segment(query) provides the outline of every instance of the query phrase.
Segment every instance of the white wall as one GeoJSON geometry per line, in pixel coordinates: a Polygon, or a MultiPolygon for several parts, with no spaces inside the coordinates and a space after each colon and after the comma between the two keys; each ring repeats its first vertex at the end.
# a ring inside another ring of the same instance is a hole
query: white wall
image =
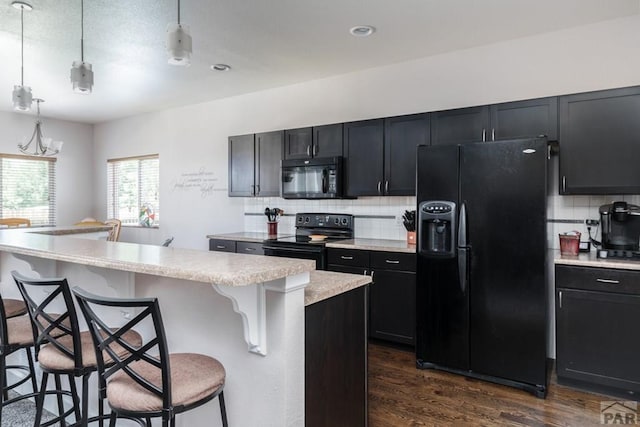
{"type": "MultiPolygon", "coordinates": [[[[67,225],[75,223],[85,217],[93,215],[92,209],[94,196],[92,193],[94,188],[92,167],[93,151],[93,125],[43,118],[42,123],[42,131],[45,137],[50,137],[64,142],[63,149],[57,157],[56,173],[57,177],[57,223],[61,225],[67,225]]],[[[34,129],[35,119],[35,114],[30,114],[7,112],[0,111],[0,127],[2,134],[0,141],[0,152],[11,154],[20,154],[17,145],[26,137],[28,141],[34,129]]]]}
{"type": "Polygon", "coordinates": [[[95,126],[95,171],[94,204],[96,213],[106,212],[105,161],[109,158],[156,152],[160,154],[162,223],[159,230],[123,230],[123,240],[158,243],[170,235],[176,235],[175,246],[206,249],[205,234],[243,230],[244,201],[227,197],[227,137],[231,135],[445,109],[640,84],[640,49],[637,32],[640,27],[640,16],[635,16],[588,26],[420,59],[329,78],[100,124],[95,126]],[[203,195],[196,189],[179,191],[173,189],[176,181],[201,169],[214,174],[216,191],[203,195]]]}

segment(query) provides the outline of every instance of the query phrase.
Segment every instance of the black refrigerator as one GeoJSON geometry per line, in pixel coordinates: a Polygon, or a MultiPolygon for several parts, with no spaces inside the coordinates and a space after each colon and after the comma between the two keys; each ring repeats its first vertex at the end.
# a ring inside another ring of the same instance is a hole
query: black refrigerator
{"type": "Polygon", "coordinates": [[[525,389],[540,397],[545,397],[547,382],[547,301],[546,237],[547,163],[548,150],[546,140],[537,138],[457,145],[419,146],[417,152],[417,303],[416,348],[417,366],[424,369],[435,368],[525,389]]]}

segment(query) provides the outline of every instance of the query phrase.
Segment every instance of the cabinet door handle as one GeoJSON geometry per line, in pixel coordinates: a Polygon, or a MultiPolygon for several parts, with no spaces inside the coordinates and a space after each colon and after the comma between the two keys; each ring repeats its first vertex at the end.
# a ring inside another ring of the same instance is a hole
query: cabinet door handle
{"type": "Polygon", "coordinates": [[[390,260],[388,259],[384,261],[388,264],[398,264],[401,262],[398,260],[390,260]]]}
{"type": "Polygon", "coordinates": [[[492,128],[492,132],[491,130],[492,134],[491,139],[493,141],[495,141],[495,128],[492,128]]]}
{"type": "Polygon", "coordinates": [[[371,277],[373,282],[374,275],[374,272],[372,269],[371,273],[371,277]]]}
{"type": "Polygon", "coordinates": [[[246,250],[244,251],[256,251],[256,248],[248,247],[244,249],[246,250]]]}
{"type": "Polygon", "coordinates": [[[563,295],[562,291],[559,291],[559,308],[562,308],[562,295],[563,295]]]}
{"type": "Polygon", "coordinates": [[[313,146],[312,153],[314,157],[317,155],[318,148],[317,144],[314,144],[313,146]]]}
{"type": "Polygon", "coordinates": [[[251,191],[251,195],[254,196],[255,194],[255,185],[250,185],[251,191]]]}
{"type": "Polygon", "coordinates": [[[486,142],[486,129],[483,128],[482,131],[482,142],[486,142]]]}
{"type": "Polygon", "coordinates": [[[597,278],[596,281],[601,283],[612,284],[618,284],[621,282],[618,280],[607,279],[597,278]]]}
{"type": "Polygon", "coordinates": [[[389,182],[387,179],[385,182],[385,193],[388,194],[389,188],[389,182]]]}
{"type": "Polygon", "coordinates": [[[353,256],[346,256],[342,255],[341,258],[341,259],[346,260],[353,260],[353,256]]]}
{"type": "Polygon", "coordinates": [[[226,249],[226,246],[222,245],[216,245],[216,248],[219,249],[226,249]]]}
{"type": "Polygon", "coordinates": [[[306,152],[307,156],[311,156],[311,146],[309,145],[308,144],[306,152]]]}
{"type": "Polygon", "coordinates": [[[365,269],[363,274],[366,276],[367,274],[368,276],[368,270],[365,269]]]}
{"type": "Polygon", "coordinates": [[[563,176],[562,179],[562,189],[563,193],[566,192],[566,176],[563,176]]]}
{"type": "Polygon", "coordinates": [[[382,183],[383,182],[379,181],[378,180],[377,189],[379,196],[381,193],[381,187],[382,183]]]}
{"type": "Polygon", "coordinates": [[[260,185],[257,185],[255,186],[256,188],[255,194],[256,196],[259,195],[260,191],[260,185]]]}

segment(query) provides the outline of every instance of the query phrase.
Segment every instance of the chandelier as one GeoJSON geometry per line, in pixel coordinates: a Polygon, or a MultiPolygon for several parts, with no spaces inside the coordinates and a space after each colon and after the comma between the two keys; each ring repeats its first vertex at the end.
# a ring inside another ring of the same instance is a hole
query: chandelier
{"type": "Polygon", "coordinates": [[[40,109],[40,103],[45,101],[36,97],[35,99],[37,106],[37,116],[33,133],[29,141],[25,144],[18,144],[18,147],[22,153],[33,156],[53,156],[59,153],[62,147],[63,143],[62,141],[55,141],[50,138],[44,138],[41,130],[40,109]],[[30,147],[33,143],[33,150],[29,151],[30,147]]]}

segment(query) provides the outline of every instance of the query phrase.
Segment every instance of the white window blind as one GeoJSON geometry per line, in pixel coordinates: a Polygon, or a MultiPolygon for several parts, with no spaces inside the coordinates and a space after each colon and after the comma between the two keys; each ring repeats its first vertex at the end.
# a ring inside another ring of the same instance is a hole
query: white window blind
{"type": "Polygon", "coordinates": [[[0,212],[1,218],[11,218],[16,217],[29,219],[32,226],[54,226],[56,222],[55,198],[56,190],[56,159],[30,156],[25,156],[6,154],[0,154],[0,177],[1,183],[0,212]]]}
{"type": "Polygon", "coordinates": [[[108,184],[107,217],[121,220],[123,226],[135,226],[154,227],[159,226],[160,219],[159,192],[159,155],[147,155],[143,156],[115,159],[111,159],[107,161],[108,184]]]}

